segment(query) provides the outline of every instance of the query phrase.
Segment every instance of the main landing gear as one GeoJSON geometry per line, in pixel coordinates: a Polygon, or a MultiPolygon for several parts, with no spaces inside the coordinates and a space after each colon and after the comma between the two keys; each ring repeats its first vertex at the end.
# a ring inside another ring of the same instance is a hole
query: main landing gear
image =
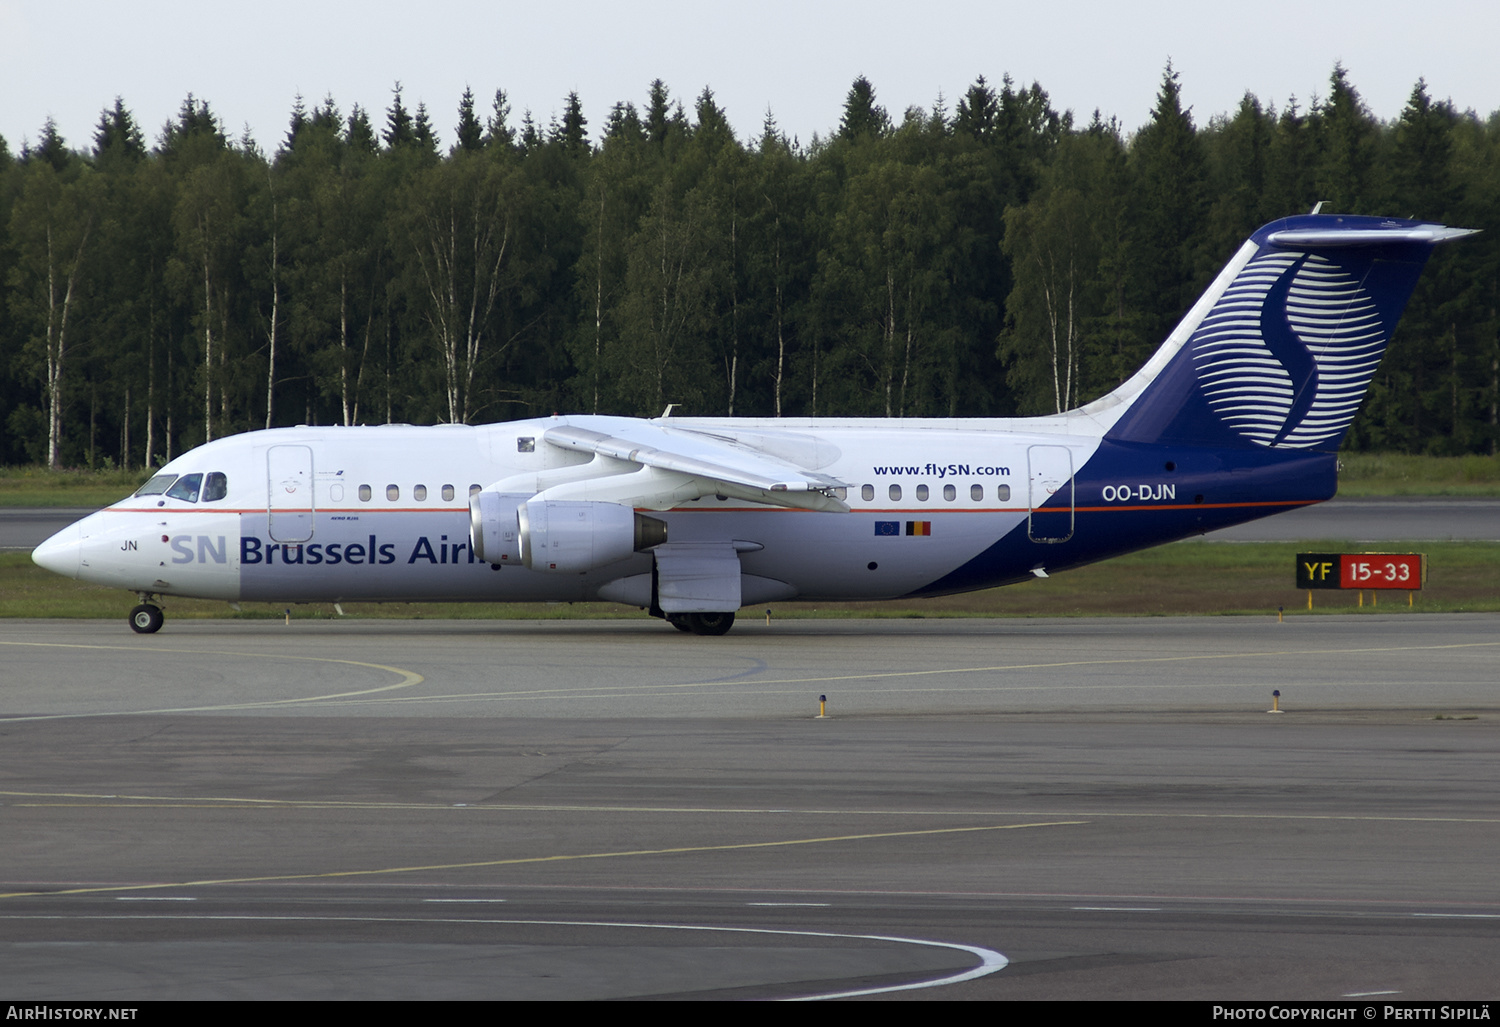
{"type": "Polygon", "coordinates": [[[710,612],[708,613],[693,613],[671,614],[666,616],[667,622],[681,631],[689,632],[702,636],[716,636],[726,634],[734,624],[735,612],[710,612]]]}
{"type": "Polygon", "coordinates": [[[164,616],[162,610],[149,600],[155,597],[149,593],[138,593],[141,603],[132,609],[128,617],[128,623],[134,632],[144,634],[156,633],[162,626],[164,622],[164,616]]]}

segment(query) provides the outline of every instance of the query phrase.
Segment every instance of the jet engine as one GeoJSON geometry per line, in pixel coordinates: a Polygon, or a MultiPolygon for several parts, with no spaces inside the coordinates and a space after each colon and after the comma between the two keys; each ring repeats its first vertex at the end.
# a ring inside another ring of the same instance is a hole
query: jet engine
{"type": "Polygon", "coordinates": [[[667,541],[667,527],[664,521],[635,513],[631,508],[616,503],[545,500],[539,497],[512,493],[480,492],[470,500],[470,537],[475,558],[496,565],[520,563],[533,570],[562,573],[579,573],[617,562],[667,541]]]}
{"type": "Polygon", "coordinates": [[[521,562],[532,570],[562,573],[581,573],[626,559],[634,552],[643,551],[666,541],[668,528],[663,521],[635,513],[631,508],[616,503],[576,501],[553,501],[533,498],[517,508],[521,562]]]}
{"type": "Polygon", "coordinates": [[[480,492],[470,498],[470,536],[472,551],[476,559],[495,565],[519,562],[520,558],[517,518],[517,508],[531,498],[531,494],[480,492]]]}

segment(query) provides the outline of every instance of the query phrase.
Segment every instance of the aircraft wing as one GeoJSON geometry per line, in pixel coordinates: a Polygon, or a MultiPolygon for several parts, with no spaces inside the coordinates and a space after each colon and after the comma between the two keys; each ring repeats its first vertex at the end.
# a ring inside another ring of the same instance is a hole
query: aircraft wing
{"type": "Polygon", "coordinates": [[[845,482],[806,468],[796,462],[733,438],[643,421],[612,425],[609,433],[574,425],[559,425],[543,432],[545,443],[561,448],[589,452],[604,458],[654,470],[654,478],[697,483],[699,494],[720,493],[773,505],[844,512],[849,510],[842,500],[845,482]]]}
{"type": "Polygon", "coordinates": [[[550,428],[542,435],[546,442],[564,448],[588,451],[612,458],[770,492],[820,492],[826,494],[848,487],[842,482],[720,436],[642,422],[608,434],[570,425],[550,428]]]}

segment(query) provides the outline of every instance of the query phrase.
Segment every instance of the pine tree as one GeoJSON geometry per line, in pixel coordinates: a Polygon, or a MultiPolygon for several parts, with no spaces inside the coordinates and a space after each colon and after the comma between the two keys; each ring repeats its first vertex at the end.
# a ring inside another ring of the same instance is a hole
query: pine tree
{"type": "Polygon", "coordinates": [[[34,146],[23,150],[23,162],[43,161],[51,166],[54,171],[61,172],[66,169],[73,156],[59,132],[54,119],[48,116],[44,123],[38,143],[34,146]]]}
{"type": "Polygon", "coordinates": [[[181,163],[191,166],[213,159],[229,145],[229,140],[207,102],[198,100],[190,92],[186,97],[175,122],[168,122],[163,130],[157,151],[170,163],[181,163]]]}
{"type": "Polygon", "coordinates": [[[654,79],[649,86],[644,126],[649,141],[659,147],[664,147],[670,123],[670,98],[667,88],[661,79],[654,79]]]}
{"type": "MultiPolygon", "coordinates": [[[[1472,448],[1477,439],[1471,439],[1465,423],[1469,411],[1470,379],[1488,361],[1476,361],[1475,319],[1462,311],[1462,295],[1475,291],[1471,276],[1460,270],[1459,256],[1446,247],[1435,253],[1416,285],[1412,298],[1378,372],[1385,387],[1363,410],[1354,438],[1381,437],[1410,451],[1454,454],[1472,448]]],[[[1450,104],[1430,100],[1425,81],[1419,80],[1392,131],[1387,161],[1397,213],[1451,223],[1461,198],[1453,167],[1453,136],[1458,117],[1450,104]]]]}
{"type": "Polygon", "coordinates": [[[1274,128],[1270,143],[1266,181],[1267,196],[1265,210],[1273,216],[1284,216],[1308,212],[1320,199],[1314,179],[1314,168],[1316,157],[1311,119],[1301,111],[1294,95],[1274,120],[1274,128]]]}
{"type": "Polygon", "coordinates": [[[525,153],[533,153],[541,147],[543,141],[541,132],[536,123],[529,108],[523,114],[523,120],[520,135],[520,149],[525,153]]]}
{"type": "MultiPolygon", "coordinates": [[[[1136,304],[1155,320],[1147,335],[1139,340],[1132,355],[1139,363],[1158,345],[1204,285],[1207,275],[1198,271],[1197,251],[1207,214],[1206,159],[1189,111],[1181,107],[1178,75],[1168,63],[1150,123],[1137,134],[1131,153],[1138,210],[1132,247],[1137,272],[1133,289],[1136,304]]],[[[1222,255],[1213,257],[1215,269],[1222,255]]]]}
{"type": "Polygon", "coordinates": [[[998,98],[981,74],[959,101],[953,127],[955,134],[963,134],[981,142],[988,141],[994,134],[998,112],[998,98]]]}
{"type": "Polygon", "coordinates": [[[396,81],[393,92],[393,102],[387,113],[387,126],[383,136],[388,149],[395,150],[413,142],[415,138],[414,130],[411,116],[402,103],[402,83],[396,81]]]}
{"type": "Polygon", "coordinates": [[[1213,255],[1229,253],[1251,232],[1271,218],[1290,212],[1269,206],[1267,194],[1268,165],[1275,123],[1274,113],[1266,113],[1255,96],[1246,92],[1232,120],[1216,119],[1207,133],[1206,148],[1210,156],[1213,201],[1207,227],[1205,249],[1208,259],[1214,259],[1213,255]]]}
{"type": "Polygon", "coordinates": [[[368,114],[362,106],[354,104],[346,126],[345,138],[351,151],[363,154],[375,154],[378,148],[374,132],[368,114]]]}
{"type": "Polygon", "coordinates": [[[612,107],[604,133],[603,140],[626,140],[632,142],[640,142],[645,140],[645,129],[633,104],[627,101],[618,102],[612,107]]]}
{"type": "Polygon", "coordinates": [[[326,96],[322,105],[313,109],[309,118],[309,125],[316,130],[337,136],[342,130],[342,120],[340,112],[334,99],[331,94],[326,96]]]}
{"type": "Polygon", "coordinates": [[[697,120],[693,130],[694,139],[706,153],[717,153],[725,147],[735,143],[734,134],[722,109],[716,103],[711,89],[705,86],[696,103],[695,110],[697,120]]]}
{"type": "Polygon", "coordinates": [[[147,155],[143,136],[121,98],[117,96],[113,108],[108,108],[101,112],[100,120],[94,135],[94,154],[97,163],[104,164],[119,161],[138,162],[147,155]]]}
{"type": "Polygon", "coordinates": [[[515,134],[508,124],[510,106],[506,93],[501,89],[497,89],[494,96],[491,114],[487,120],[484,146],[506,151],[513,149],[515,145],[515,134]]]}
{"type": "Polygon", "coordinates": [[[283,144],[283,149],[290,150],[295,147],[298,135],[308,123],[307,113],[303,98],[299,91],[295,96],[289,126],[283,144]]]}
{"type": "Polygon", "coordinates": [[[436,159],[439,151],[439,139],[433,127],[424,102],[419,102],[413,121],[413,143],[417,149],[424,157],[436,159]]]}
{"type": "Polygon", "coordinates": [[[580,99],[576,91],[568,93],[561,123],[553,128],[553,141],[560,145],[564,153],[571,157],[577,158],[587,155],[589,147],[586,131],[587,121],[583,113],[580,99]]]}
{"type": "Polygon", "coordinates": [[[466,87],[458,109],[459,119],[456,128],[456,138],[455,149],[474,153],[484,146],[484,132],[475,114],[472,89],[466,87]]]}
{"type": "Polygon", "coordinates": [[[1315,180],[1320,199],[1328,202],[1325,213],[1379,214],[1381,188],[1377,182],[1378,125],[1351,83],[1342,64],[1337,64],[1331,78],[1330,95],[1319,111],[1316,133],[1319,151],[1315,180]]]}
{"type": "Polygon", "coordinates": [[[1453,137],[1459,116],[1449,101],[1433,102],[1424,79],[1419,79],[1393,130],[1389,161],[1393,200],[1401,205],[1400,213],[1442,222],[1453,217],[1460,197],[1453,161],[1453,137]]]}
{"type": "Polygon", "coordinates": [[[876,104],[874,88],[868,79],[862,75],[855,79],[847,95],[838,132],[839,138],[852,141],[868,137],[882,137],[891,131],[890,119],[885,109],[876,104]]]}

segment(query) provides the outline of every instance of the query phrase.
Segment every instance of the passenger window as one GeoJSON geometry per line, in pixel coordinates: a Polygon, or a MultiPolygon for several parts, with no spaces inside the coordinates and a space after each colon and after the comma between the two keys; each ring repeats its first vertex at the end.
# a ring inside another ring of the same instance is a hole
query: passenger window
{"type": "Polygon", "coordinates": [[[916,487],[916,497],[918,501],[925,502],[929,500],[929,487],[925,484],[921,484],[916,487]]]}
{"type": "Polygon", "coordinates": [[[210,472],[206,477],[201,498],[203,502],[212,502],[224,499],[227,495],[227,476],[221,472],[210,472]]]}
{"type": "Polygon", "coordinates": [[[369,502],[372,498],[372,488],[367,484],[361,484],[358,490],[359,500],[362,502],[369,502]]]}
{"type": "Polygon", "coordinates": [[[443,484],[441,492],[443,501],[452,501],[455,497],[455,487],[451,484],[443,484]]]}
{"type": "Polygon", "coordinates": [[[178,476],[174,474],[163,474],[154,476],[141,486],[134,495],[139,496],[159,495],[165,493],[178,476]]]}
{"type": "Polygon", "coordinates": [[[530,453],[535,451],[535,442],[534,437],[519,437],[517,440],[517,451],[521,453],[530,453]]]}
{"type": "Polygon", "coordinates": [[[874,497],[874,486],[871,484],[864,484],[861,489],[861,498],[865,501],[873,501],[874,497]]]}
{"type": "Polygon", "coordinates": [[[426,486],[422,484],[414,485],[413,492],[413,499],[418,502],[425,502],[427,495],[427,491],[426,486]]]}
{"type": "Polygon", "coordinates": [[[469,487],[469,496],[471,497],[477,494],[482,490],[480,485],[476,484],[471,484],[469,487]]]}
{"type": "Polygon", "coordinates": [[[898,484],[893,484],[889,487],[888,494],[890,499],[894,501],[899,501],[902,496],[902,487],[898,484]]]}
{"type": "Polygon", "coordinates": [[[386,499],[393,502],[399,500],[400,496],[400,491],[398,486],[394,484],[389,484],[386,488],[386,499]]]}
{"type": "Polygon", "coordinates": [[[183,500],[189,502],[197,502],[203,474],[189,474],[181,477],[167,492],[167,497],[183,500]]]}
{"type": "Polygon", "coordinates": [[[997,499],[1001,501],[1009,501],[1011,497],[1011,487],[1007,484],[1002,484],[997,487],[997,499]]]}
{"type": "Polygon", "coordinates": [[[954,485],[950,484],[945,484],[943,490],[943,497],[945,501],[951,502],[956,499],[956,489],[954,485]]]}
{"type": "Polygon", "coordinates": [[[971,486],[970,492],[971,500],[975,502],[981,502],[984,497],[984,491],[982,485],[976,483],[971,486]]]}

